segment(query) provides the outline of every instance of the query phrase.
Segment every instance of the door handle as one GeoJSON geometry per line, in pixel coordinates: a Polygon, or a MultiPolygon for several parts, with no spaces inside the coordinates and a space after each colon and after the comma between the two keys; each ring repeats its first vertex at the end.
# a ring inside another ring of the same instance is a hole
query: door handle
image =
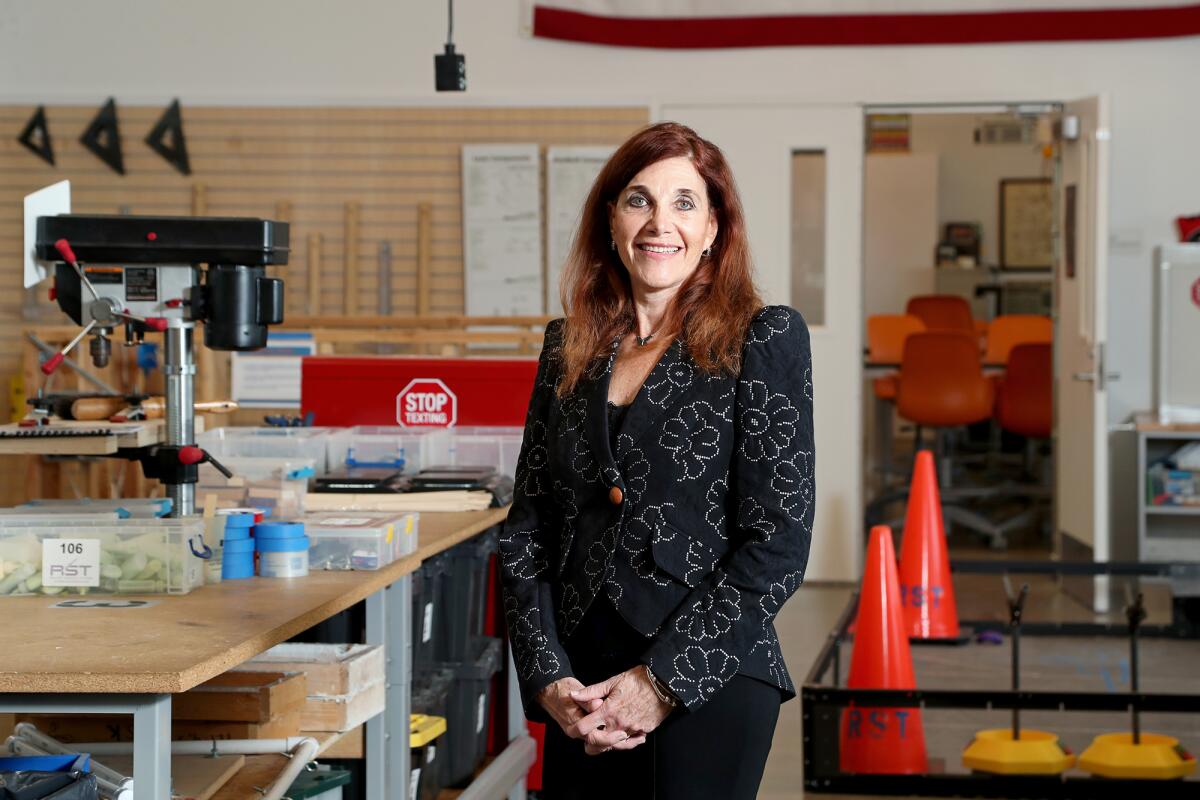
{"type": "Polygon", "coordinates": [[[1077,372],[1072,375],[1072,380],[1083,382],[1094,382],[1096,379],[1096,372],[1077,372]]]}

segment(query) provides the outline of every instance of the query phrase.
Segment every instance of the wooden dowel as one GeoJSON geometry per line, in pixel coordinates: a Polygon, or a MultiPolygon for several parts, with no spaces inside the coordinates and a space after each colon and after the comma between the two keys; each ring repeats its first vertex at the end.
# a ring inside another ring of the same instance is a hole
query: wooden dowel
{"type": "Polygon", "coordinates": [[[359,266],[358,261],[359,249],[360,203],[351,201],[345,204],[344,221],[344,313],[350,316],[359,312],[359,266]]]}
{"type": "Polygon", "coordinates": [[[192,216],[205,216],[208,212],[208,205],[207,188],[206,184],[200,183],[194,183],[192,187],[192,216]]]}
{"type": "Polygon", "coordinates": [[[313,233],[308,236],[307,248],[308,268],[308,314],[315,317],[321,315],[321,272],[322,250],[322,237],[320,233],[313,233]]]}
{"type": "Polygon", "coordinates": [[[417,271],[416,312],[418,316],[427,316],[430,311],[432,244],[433,224],[431,203],[423,202],[418,205],[417,232],[417,271]]]}

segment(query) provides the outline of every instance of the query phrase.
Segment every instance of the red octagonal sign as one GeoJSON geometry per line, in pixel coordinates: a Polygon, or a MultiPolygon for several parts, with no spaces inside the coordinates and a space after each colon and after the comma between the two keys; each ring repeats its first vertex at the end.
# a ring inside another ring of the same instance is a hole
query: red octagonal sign
{"type": "Polygon", "coordinates": [[[440,379],[414,379],[396,397],[396,417],[399,425],[407,427],[452,427],[457,421],[457,397],[440,379]]]}

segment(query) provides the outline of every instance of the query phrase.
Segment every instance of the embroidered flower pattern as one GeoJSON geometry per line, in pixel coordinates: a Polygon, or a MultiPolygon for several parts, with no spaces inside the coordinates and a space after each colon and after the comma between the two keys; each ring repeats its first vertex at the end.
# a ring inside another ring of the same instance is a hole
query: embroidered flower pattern
{"type": "Polygon", "coordinates": [[[743,456],[751,461],[774,460],[786,453],[794,438],[800,414],[784,393],[772,393],[764,382],[755,380],[748,383],[747,401],[744,406],[741,417],[741,451],[743,456]]]}
{"type": "Polygon", "coordinates": [[[683,466],[679,480],[695,480],[701,476],[707,463],[715,459],[719,452],[720,431],[710,422],[712,407],[706,400],[685,405],[676,416],[666,422],[659,440],[660,446],[670,451],[678,465],[683,466]]]}
{"type": "Polygon", "coordinates": [[[682,653],[675,657],[672,665],[673,673],[666,681],[670,689],[686,704],[690,704],[707,699],[727,683],[737,672],[740,663],[739,659],[720,648],[706,649],[699,646],[689,646],[682,653]]]}
{"type": "Polygon", "coordinates": [[[742,595],[736,588],[722,584],[692,605],[689,612],[677,618],[675,627],[678,632],[698,642],[723,636],[731,631],[735,621],[741,618],[740,600],[742,595]]]}

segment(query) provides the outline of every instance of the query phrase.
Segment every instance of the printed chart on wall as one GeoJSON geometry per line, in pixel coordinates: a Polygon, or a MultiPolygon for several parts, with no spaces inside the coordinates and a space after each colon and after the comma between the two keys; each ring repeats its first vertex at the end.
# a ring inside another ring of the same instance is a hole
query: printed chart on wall
{"type": "Polygon", "coordinates": [[[543,297],[539,153],[537,144],[519,145],[467,145],[462,148],[463,193],[463,232],[465,313],[470,316],[535,315],[543,313],[543,297]]]}
{"type": "Polygon", "coordinates": [[[580,222],[580,212],[594,181],[615,148],[600,146],[584,147],[550,147],[547,152],[547,216],[548,222],[546,311],[550,314],[561,314],[563,309],[560,298],[560,277],[580,222]]]}

